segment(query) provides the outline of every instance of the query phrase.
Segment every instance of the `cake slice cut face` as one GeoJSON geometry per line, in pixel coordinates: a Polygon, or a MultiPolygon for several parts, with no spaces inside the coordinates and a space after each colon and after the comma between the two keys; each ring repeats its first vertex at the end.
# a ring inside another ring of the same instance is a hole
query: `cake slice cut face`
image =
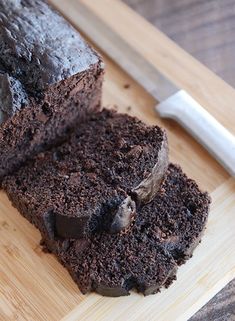
{"type": "Polygon", "coordinates": [[[3,181],[3,186],[13,203],[25,217],[37,226],[46,238],[52,239],[56,237],[71,238],[81,238],[92,233],[103,231],[110,233],[117,233],[128,227],[134,218],[137,204],[149,202],[157,192],[168,166],[168,151],[166,135],[158,126],[150,127],[135,118],[104,109],[102,112],[89,116],[88,120],[77,127],[65,143],[46,152],[41,153],[11,176],[7,176],[3,181]]]}
{"type": "Polygon", "coordinates": [[[118,234],[111,234],[104,232],[94,234],[84,240],[66,240],[62,241],[45,239],[45,246],[57,256],[59,260],[68,270],[83,293],[94,291],[106,296],[116,296],[127,295],[132,288],[146,295],[156,293],[163,286],[168,287],[175,278],[177,267],[192,255],[194,249],[201,239],[206,223],[209,209],[210,199],[207,193],[202,193],[195,182],[188,178],[177,165],[170,164],[163,184],[152,202],[139,207],[135,219],[129,229],[118,234]]]}
{"type": "Polygon", "coordinates": [[[78,32],[44,1],[36,0],[26,1],[0,0],[0,106],[0,182],[3,176],[12,172],[33,155],[59,142],[66,137],[69,130],[78,122],[83,120],[88,113],[99,110],[100,106],[102,81],[103,77],[103,63],[100,57],[82,38],[78,32]]]}
{"type": "Polygon", "coordinates": [[[170,165],[166,174],[167,176],[154,200],[147,206],[143,206],[141,210],[141,215],[148,221],[154,220],[156,224],[146,224],[144,221],[139,224],[139,232],[148,235],[152,235],[156,241],[158,241],[169,251],[179,265],[192,256],[193,251],[199,243],[201,239],[205,229],[208,216],[210,201],[210,196],[206,192],[201,192],[198,186],[194,180],[190,179],[184,174],[179,166],[174,165],[170,165]]]}

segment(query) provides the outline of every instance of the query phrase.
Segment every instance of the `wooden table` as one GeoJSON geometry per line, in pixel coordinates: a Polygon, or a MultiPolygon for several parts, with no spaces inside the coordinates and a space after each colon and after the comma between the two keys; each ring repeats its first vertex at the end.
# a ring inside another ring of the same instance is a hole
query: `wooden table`
{"type": "MultiPolygon", "coordinates": [[[[173,1],[169,0],[123,0],[126,3],[165,33],[173,40],[225,80],[235,87],[235,66],[234,62],[235,52],[235,39],[234,35],[235,25],[235,0],[216,0],[212,1],[188,0],[177,0],[173,1]]],[[[189,321],[198,321],[205,320],[209,321],[224,320],[235,320],[235,280],[233,280],[189,321]]]]}

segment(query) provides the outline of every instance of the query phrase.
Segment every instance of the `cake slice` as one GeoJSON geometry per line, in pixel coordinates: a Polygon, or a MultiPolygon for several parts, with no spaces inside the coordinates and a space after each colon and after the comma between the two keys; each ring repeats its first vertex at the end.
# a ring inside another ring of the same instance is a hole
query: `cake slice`
{"type": "Polygon", "coordinates": [[[156,126],[149,127],[133,117],[104,109],[100,112],[89,116],[88,120],[77,127],[65,143],[46,152],[41,153],[11,176],[7,176],[3,181],[3,186],[14,206],[30,221],[38,227],[45,238],[52,239],[60,237],[67,238],[81,238],[92,233],[106,231],[110,233],[117,233],[127,228],[135,217],[136,205],[149,202],[156,194],[168,167],[168,151],[166,135],[164,131],[156,126]]]}
{"type": "Polygon", "coordinates": [[[94,291],[106,296],[116,296],[127,295],[134,288],[145,295],[155,293],[163,286],[167,287],[175,278],[177,264],[181,264],[192,255],[193,250],[200,240],[206,224],[209,209],[210,199],[207,193],[202,193],[195,182],[187,178],[178,165],[170,164],[163,184],[152,202],[137,208],[137,214],[129,229],[118,234],[110,234],[106,232],[96,233],[84,240],[53,240],[45,239],[44,244],[50,251],[56,254],[61,263],[66,267],[83,293],[94,291]]]}
{"type": "Polygon", "coordinates": [[[4,175],[11,173],[30,157],[64,139],[70,129],[88,113],[96,111],[100,108],[101,92],[103,73],[103,63],[100,57],[82,38],[79,33],[45,2],[40,0],[16,0],[0,0],[0,115],[0,182],[4,175]]]}
{"type": "MultiPolygon", "coordinates": [[[[81,210],[79,193],[73,198],[73,185],[64,184],[64,179],[69,183],[70,175],[60,172],[59,168],[68,168],[61,165],[57,167],[58,163],[53,163],[44,154],[26,167],[22,169],[13,176],[5,177],[4,186],[9,197],[21,213],[38,227],[42,233],[44,247],[56,255],[59,260],[68,270],[83,293],[94,291],[106,296],[115,296],[128,295],[130,290],[134,289],[146,295],[158,292],[162,286],[168,287],[176,276],[177,265],[181,264],[192,255],[194,249],[200,240],[206,224],[209,209],[210,199],[207,193],[202,193],[195,182],[187,178],[178,166],[170,164],[165,177],[153,200],[149,204],[137,203],[136,212],[129,226],[114,234],[110,228],[117,215],[116,208],[126,196],[126,191],[109,189],[110,185],[103,186],[103,180],[99,179],[96,189],[98,197],[93,199],[94,192],[86,191],[87,195],[83,199],[85,204],[90,204],[101,212],[105,219],[101,219],[99,227],[91,230],[84,238],[76,239],[67,237],[63,238],[59,237],[50,221],[52,217],[49,213],[54,213],[54,220],[57,220],[56,210],[65,210],[67,204],[77,204],[77,209],[81,210]],[[65,191],[69,192],[67,202],[62,203],[65,191]],[[58,181],[54,177],[53,168],[57,168],[58,181]],[[107,200],[104,207],[100,206],[104,198],[107,200]],[[54,199],[58,202],[55,208],[54,199]],[[48,168],[46,164],[52,164],[48,168]]],[[[60,163],[65,155],[74,156],[73,160],[77,163],[75,147],[70,140],[70,153],[66,154],[66,144],[63,145],[64,151],[56,149],[56,157],[60,156],[60,163]]],[[[115,117],[126,117],[126,123],[129,117],[105,111],[99,115],[109,114],[115,117]]],[[[83,183],[87,180],[85,173],[83,183]]],[[[77,178],[72,176],[72,181],[77,178]]],[[[91,217],[96,217],[96,212],[91,217]]],[[[53,157],[53,151],[49,157],[53,157]]]]}
{"type": "MultiPolygon", "coordinates": [[[[115,297],[129,295],[132,288],[145,295],[153,294],[159,292],[162,286],[168,287],[176,277],[177,265],[172,256],[158,243],[154,243],[147,236],[144,240],[143,235],[137,236],[132,230],[127,233],[122,235],[114,234],[116,235],[104,234],[98,235],[84,245],[85,241],[79,240],[67,242],[63,241],[59,248],[59,253],[57,250],[57,256],[59,260],[67,269],[83,294],[94,291],[104,296],[108,296],[115,297]]],[[[43,243],[50,249],[55,250],[54,246],[48,242],[43,243]]]]}
{"type": "Polygon", "coordinates": [[[148,221],[154,220],[156,224],[146,224],[144,221],[139,224],[139,233],[143,233],[147,235],[151,235],[164,246],[167,250],[174,258],[178,264],[184,263],[186,259],[190,258],[194,250],[199,243],[201,239],[205,229],[208,216],[210,201],[210,197],[207,193],[201,192],[194,180],[190,179],[184,174],[179,166],[170,164],[166,174],[167,176],[154,200],[147,206],[142,207],[141,214],[148,221]]]}

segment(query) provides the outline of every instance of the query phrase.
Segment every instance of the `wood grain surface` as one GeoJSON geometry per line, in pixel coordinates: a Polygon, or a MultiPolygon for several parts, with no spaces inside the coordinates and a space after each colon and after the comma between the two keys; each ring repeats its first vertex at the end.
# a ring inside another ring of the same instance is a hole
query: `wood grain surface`
{"type": "Polygon", "coordinates": [[[234,62],[235,52],[235,0],[173,0],[123,0],[129,5],[166,34],[183,48],[194,56],[225,80],[230,84],[235,87],[235,66],[234,62]]]}
{"type": "MultiPolygon", "coordinates": [[[[233,254],[235,250],[235,218],[234,214],[235,206],[235,180],[228,175],[189,135],[173,122],[159,119],[154,110],[155,102],[149,95],[112,61],[104,54],[107,69],[104,86],[104,105],[109,106],[118,105],[119,110],[137,116],[149,124],[158,124],[164,126],[168,131],[172,161],[180,163],[189,176],[194,177],[202,188],[210,191],[213,199],[209,220],[208,227],[202,242],[196,250],[192,259],[179,269],[178,280],[167,290],[157,295],[150,296],[145,298],[135,293],[128,297],[120,298],[104,298],[95,294],[82,296],[68,274],[61,266],[52,255],[43,253],[39,245],[40,236],[36,230],[12,208],[4,192],[0,194],[0,320],[68,320],[93,320],[150,320],[165,321],[186,320],[191,316],[235,276],[235,258],[233,254]]],[[[185,61],[187,66],[199,75],[200,81],[205,86],[210,78],[210,90],[215,86],[218,96],[222,96],[226,103],[224,108],[230,108],[235,96],[235,91],[182,51],[176,49],[177,59],[173,59],[172,44],[160,34],[156,33],[154,39],[163,41],[162,54],[168,57],[168,62],[172,59],[183,66],[185,61]]],[[[54,0],[54,4],[60,7],[61,11],[76,25],[76,1],[54,0]]],[[[111,6],[116,14],[123,8],[119,1],[99,0],[99,5],[103,4],[107,8],[111,6]]],[[[177,63],[170,63],[167,72],[178,81],[177,63]]],[[[202,100],[211,96],[203,90],[203,85],[193,93],[202,100]]],[[[183,74],[187,76],[180,81],[193,90],[194,86],[190,86],[190,69],[183,74]]],[[[230,115],[231,111],[220,117],[228,127],[232,126],[230,115]]],[[[216,100],[213,96],[210,100],[210,105],[216,107],[216,100]]],[[[162,60],[156,62],[163,69],[162,60]]],[[[128,20],[132,16],[129,11],[128,20]]],[[[155,31],[150,28],[151,33],[155,31]]]]}

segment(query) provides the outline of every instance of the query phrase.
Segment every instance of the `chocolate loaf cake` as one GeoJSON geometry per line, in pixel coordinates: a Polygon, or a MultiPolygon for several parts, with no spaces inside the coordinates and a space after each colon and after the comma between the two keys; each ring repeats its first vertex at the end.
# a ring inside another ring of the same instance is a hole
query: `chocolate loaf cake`
{"type": "Polygon", "coordinates": [[[92,233],[107,231],[111,233],[117,233],[129,226],[135,215],[136,205],[149,202],[156,194],[168,167],[168,151],[166,135],[158,126],[152,127],[147,126],[135,118],[104,109],[103,111],[90,115],[85,123],[80,124],[65,143],[48,151],[41,153],[11,176],[7,176],[3,181],[3,186],[13,204],[27,219],[38,227],[45,238],[52,239],[60,237],[67,238],[81,238],[92,233]]]}
{"type": "Polygon", "coordinates": [[[103,71],[103,64],[99,55],[85,43],[80,34],[46,3],[40,0],[0,0],[0,117],[0,179],[20,166],[25,160],[39,152],[61,141],[72,127],[89,113],[100,108],[101,91],[103,71]]]}
{"type": "Polygon", "coordinates": [[[118,114],[113,111],[105,110],[90,116],[87,122],[79,126],[65,143],[49,151],[40,154],[13,175],[4,178],[3,185],[14,206],[30,221],[38,227],[41,231],[45,248],[54,253],[69,272],[83,293],[94,291],[107,296],[127,295],[132,288],[146,295],[156,293],[163,286],[167,287],[175,278],[177,267],[192,255],[194,249],[200,240],[206,224],[210,200],[207,193],[202,193],[195,182],[187,178],[180,168],[172,164],[163,171],[160,179],[159,174],[167,165],[167,157],[158,157],[168,152],[165,134],[159,127],[148,127],[136,119],[126,115],[118,114]],[[148,181],[144,189],[139,189],[143,181],[148,181]],[[128,224],[120,225],[123,219],[128,218],[128,224]],[[154,176],[156,166],[159,170],[158,175],[154,176]]]}
{"type": "Polygon", "coordinates": [[[81,240],[53,240],[45,239],[44,244],[50,251],[56,254],[61,263],[66,267],[83,293],[94,291],[106,296],[116,296],[127,295],[133,287],[146,295],[156,293],[163,286],[167,287],[175,278],[177,265],[181,264],[192,255],[193,250],[200,240],[206,224],[210,201],[208,194],[200,191],[196,183],[187,177],[178,166],[170,164],[163,184],[152,202],[148,204],[138,207],[136,217],[129,229],[118,234],[111,234],[104,232],[92,234],[89,238],[81,240]]]}

